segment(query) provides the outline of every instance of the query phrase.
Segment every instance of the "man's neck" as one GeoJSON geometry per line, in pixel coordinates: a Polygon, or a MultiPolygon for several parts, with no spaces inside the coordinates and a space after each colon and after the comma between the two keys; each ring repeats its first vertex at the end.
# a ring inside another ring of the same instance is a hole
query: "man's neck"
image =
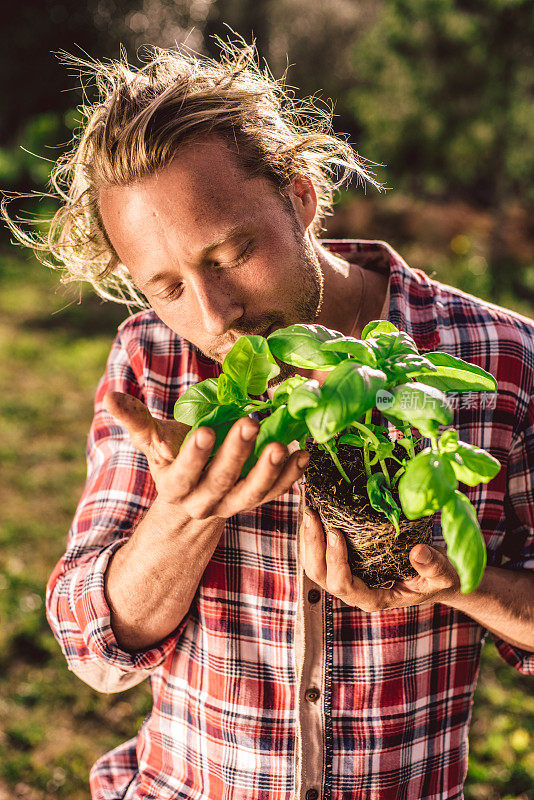
{"type": "MultiPolygon", "coordinates": [[[[359,269],[342,258],[328,251],[312,236],[311,241],[324,276],[324,294],[322,308],[315,322],[331,329],[339,331],[345,335],[350,335],[355,323],[362,298],[363,283],[359,269]]],[[[365,291],[357,328],[352,334],[358,337],[368,322],[379,317],[383,307],[388,285],[388,277],[371,270],[365,270],[365,291]]]]}

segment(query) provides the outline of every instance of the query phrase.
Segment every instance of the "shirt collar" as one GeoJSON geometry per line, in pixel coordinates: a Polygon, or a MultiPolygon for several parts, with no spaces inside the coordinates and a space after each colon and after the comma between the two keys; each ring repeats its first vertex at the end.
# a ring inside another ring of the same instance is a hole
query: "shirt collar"
{"type": "Polygon", "coordinates": [[[406,332],[414,339],[420,352],[436,349],[441,344],[437,325],[437,313],[438,307],[435,296],[435,284],[423,271],[409,267],[402,257],[387,242],[375,240],[341,239],[323,239],[318,242],[330,252],[343,258],[350,263],[358,263],[362,268],[374,270],[390,276],[390,295],[388,319],[401,330],[406,332]]]}

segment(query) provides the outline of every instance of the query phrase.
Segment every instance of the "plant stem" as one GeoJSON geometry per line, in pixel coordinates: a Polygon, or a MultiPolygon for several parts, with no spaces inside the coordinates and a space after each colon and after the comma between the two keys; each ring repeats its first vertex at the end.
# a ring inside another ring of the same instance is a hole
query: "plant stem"
{"type": "MultiPolygon", "coordinates": [[[[369,453],[369,445],[367,441],[364,441],[363,449],[364,463],[367,479],[371,478],[371,471],[369,453]]],[[[365,424],[368,425],[371,423],[372,413],[372,409],[369,409],[365,415],[365,424]]]]}
{"type": "Polygon", "coordinates": [[[343,468],[336,454],[333,450],[328,441],[324,442],[324,448],[328,451],[331,457],[343,478],[350,484],[351,482],[349,478],[343,468]]]}
{"type": "Polygon", "coordinates": [[[413,458],[415,457],[415,450],[413,433],[410,424],[403,425],[403,431],[405,438],[409,440],[410,453],[410,457],[413,458]]]}
{"type": "Polygon", "coordinates": [[[387,487],[391,487],[391,482],[388,470],[384,460],[379,458],[379,462],[386,480],[387,487]]]}

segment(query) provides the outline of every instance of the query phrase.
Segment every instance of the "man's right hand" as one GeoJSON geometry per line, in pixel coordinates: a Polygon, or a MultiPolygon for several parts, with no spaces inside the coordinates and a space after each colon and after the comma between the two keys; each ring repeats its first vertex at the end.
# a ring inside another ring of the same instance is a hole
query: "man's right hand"
{"type": "Polygon", "coordinates": [[[267,445],[254,467],[244,479],[239,478],[242,467],[253,449],[260,424],[248,417],[241,418],[232,427],[208,467],[204,469],[212,449],[215,437],[212,429],[200,426],[180,450],[190,427],[177,421],[158,420],[151,415],[147,407],[135,397],[119,392],[108,392],[104,398],[104,406],[128,431],[131,441],[145,455],[160,498],[167,504],[177,506],[192,519],[226,518],[272,500],[289,490],[290,486],[303,475],[309,456],[300,449],[288,456],[288,447],[276,441],[267,445]]]}

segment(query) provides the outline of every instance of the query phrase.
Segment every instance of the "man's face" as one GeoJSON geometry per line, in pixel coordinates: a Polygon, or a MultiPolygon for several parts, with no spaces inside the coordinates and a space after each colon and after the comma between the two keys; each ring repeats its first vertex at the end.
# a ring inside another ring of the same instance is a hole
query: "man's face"
{"type": "MultiPolygon", "coordinates": [[[[220,137],[211,137],[202,142],[186,146],[169,165],[158,172],[128,186],[107,187],[100,193],[100,210],[106,232],[120,259],[160,319],[172,330],[199,348],[204,354],[220,363],[240,336],[246,334],[265,334],[268,328],[315,321],[322,303],[323,277],[318,260],[306,232],[316,210],[309,194],[304,204],[301,198],[309,186],[297,181],[288,191],[288,206],[264,177],[248,177],[232,152],[220,137]]],[[[281,364],[281,373],[269,383],[274,386],[296,371],[288,365],[281,364]]]]}

